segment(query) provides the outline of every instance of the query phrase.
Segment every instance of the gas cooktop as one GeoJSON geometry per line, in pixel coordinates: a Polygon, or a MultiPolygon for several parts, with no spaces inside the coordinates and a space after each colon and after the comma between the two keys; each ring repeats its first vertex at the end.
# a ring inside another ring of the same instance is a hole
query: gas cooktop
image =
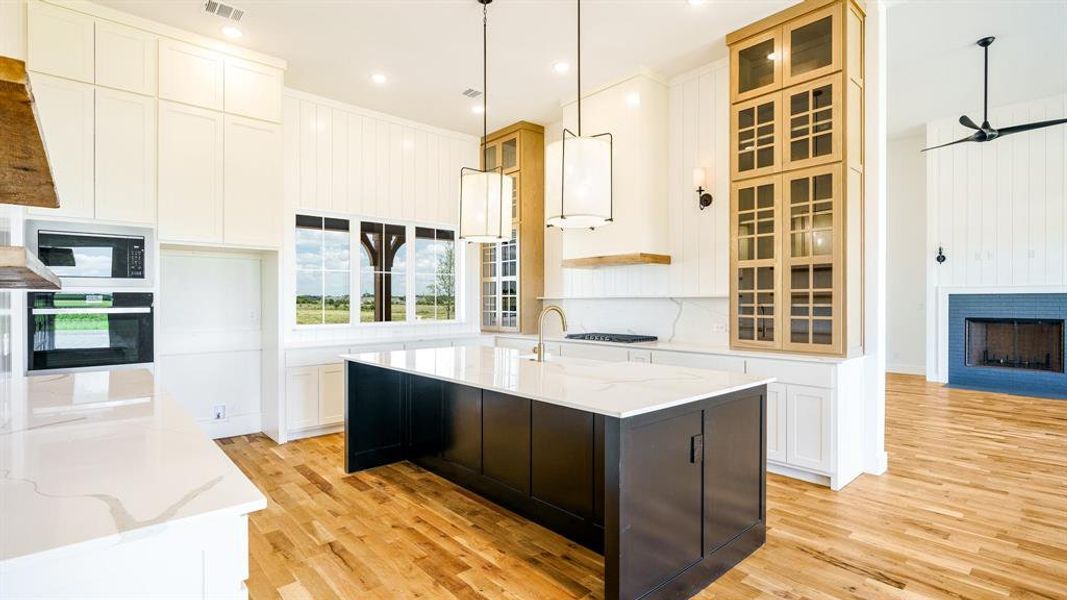
{"type": "Polygon", "coordinates": [[[595,333],[583,333],[567,334],[565,338],[569,339],[591,341],[600,341],[620,343],[629,343],[652,342],[659,339],[655,336],[627,334],[603,333],[595,333]]]}

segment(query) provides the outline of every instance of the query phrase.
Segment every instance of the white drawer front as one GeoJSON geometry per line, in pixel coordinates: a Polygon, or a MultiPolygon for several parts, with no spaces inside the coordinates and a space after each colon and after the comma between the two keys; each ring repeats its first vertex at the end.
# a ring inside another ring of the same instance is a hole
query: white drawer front
{"type": "Polygon", "coordinates": [[[776,378],[779,383],[804,385],[829,388],[833,386],[833,372],[836,367],[832,364],[784,360],[753,358],[747,360],[747,370],[748,374],[764,375],[776,378]]]}

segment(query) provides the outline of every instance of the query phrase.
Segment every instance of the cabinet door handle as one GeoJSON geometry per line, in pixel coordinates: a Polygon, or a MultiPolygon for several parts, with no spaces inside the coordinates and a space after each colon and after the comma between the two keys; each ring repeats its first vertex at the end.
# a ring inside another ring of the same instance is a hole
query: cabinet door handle
{"type": "Polygon", "coordinates": [[[702,433],[691,437],[690,452],[690,458],[689,456],[690,463],[695,463],[702,462],[704,450],[704,442],[702,433]]]}

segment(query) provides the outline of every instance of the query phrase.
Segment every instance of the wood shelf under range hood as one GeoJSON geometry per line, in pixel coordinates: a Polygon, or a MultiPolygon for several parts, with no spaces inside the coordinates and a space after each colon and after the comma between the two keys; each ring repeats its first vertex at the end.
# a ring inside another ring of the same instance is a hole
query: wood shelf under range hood
{"type": "Polygon", "coordinates": [[[28,289],[57,290],[61,288],[60,278],[49,269],[25,247],[19,246],[0,246],[0,289],[28,289]]]}
{"type": "Polygon", "coordinates": [[[629,253],[612,255],[567,259],[562,261],[562,268],[577,268],[588,269],[606,267],[641,265],[671,265],[671,259],[669,255],[649,253],[629,253]]]}
{"type": "Polygon", "coordinates": [[[4,140],[0,147],[0,203],[47,208],[59,208],[59,202],[42,135],[24,62],[12,58],[0,56],[0,140],[4,140]]]}

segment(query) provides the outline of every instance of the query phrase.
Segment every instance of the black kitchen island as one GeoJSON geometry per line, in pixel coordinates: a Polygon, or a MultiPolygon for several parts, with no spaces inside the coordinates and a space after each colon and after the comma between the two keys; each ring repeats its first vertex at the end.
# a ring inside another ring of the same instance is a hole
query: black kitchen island
{"type": "Polygon", "coordinates": [[[765,535],[765,418],[767,377],[656,365],[563,359],[541,363],[519,356],[516,350],[482,347],[447,347],[346,356],[345,459],[348,473],[406,459],[605,556],[605,599],[689,598],[764,543],[765,535]]]}

